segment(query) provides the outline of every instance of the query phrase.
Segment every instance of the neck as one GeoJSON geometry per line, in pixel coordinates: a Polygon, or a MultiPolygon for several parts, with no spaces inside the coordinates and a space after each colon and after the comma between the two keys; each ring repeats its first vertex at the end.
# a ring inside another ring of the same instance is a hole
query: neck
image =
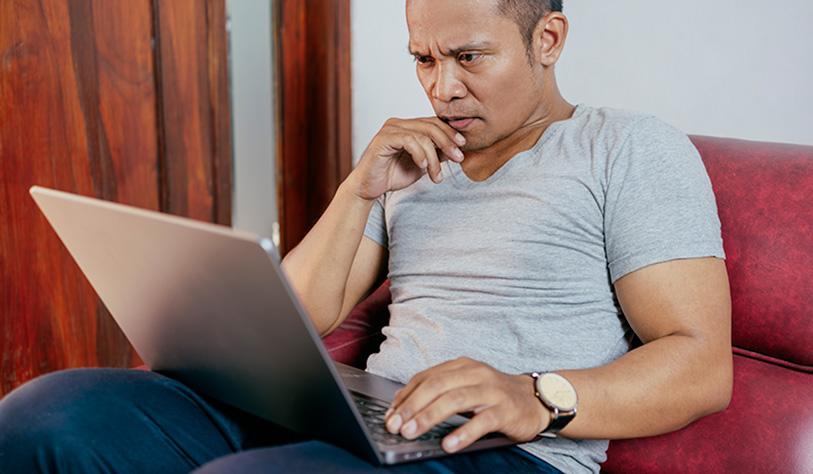
{"type": "Polygon", "coordinates": [[[516,154],[529,149],[536,143],[544,132],[552,123],[570,118],[576,108],[557,94],[554,100],[550,103],[543,103],[537,111],[519,128],[486,148],[466,152],[464,161],[461,165],[466,174],[475,180],[485,179],[516,154]]]}

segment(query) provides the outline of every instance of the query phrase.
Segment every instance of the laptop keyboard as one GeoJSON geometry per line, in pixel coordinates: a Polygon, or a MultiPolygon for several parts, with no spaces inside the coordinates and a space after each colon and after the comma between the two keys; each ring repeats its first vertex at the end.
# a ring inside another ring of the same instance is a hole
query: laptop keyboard
{"type": "Polygon", "coordinates": [[[374,440],[380,443],[390,445],[437,439],[439,440],[445,436],[453,430],[455,426],[445,422],[441,423],[416,439],[410,440],[403,437],[399,434],[392,434],[386,430],[384,416],[388,408],[388,404],[380,400],[375,399],[353,392],[352,395],[358,409],[368,428],[374,440]]]}

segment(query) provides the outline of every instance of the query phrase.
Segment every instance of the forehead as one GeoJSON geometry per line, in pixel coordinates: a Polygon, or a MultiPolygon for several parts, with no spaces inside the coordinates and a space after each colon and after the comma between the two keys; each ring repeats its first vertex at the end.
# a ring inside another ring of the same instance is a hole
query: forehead
{"type": "Polygon", "coordinates": [[[510,40],[519,35],[519,31],[515,23],[498,12],[496,0],[406,0],[406,13],[409,32],[409,48],[414,51],[425,50],[433,46],[444,48],[453,48],[470,43],[481,42],[497,43],[510,40]]]}

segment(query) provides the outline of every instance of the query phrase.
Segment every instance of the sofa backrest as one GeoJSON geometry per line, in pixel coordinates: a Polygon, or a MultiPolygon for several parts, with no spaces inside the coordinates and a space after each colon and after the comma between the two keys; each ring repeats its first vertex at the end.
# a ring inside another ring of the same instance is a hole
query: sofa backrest
{"type": "Polygon", "coordinates": [[[813,147],[694,136],[692,140],[699,151],[707,168],[717,200],[732,296],[732,335],[735,352],[799,370],[813,373],[813,147]]]}

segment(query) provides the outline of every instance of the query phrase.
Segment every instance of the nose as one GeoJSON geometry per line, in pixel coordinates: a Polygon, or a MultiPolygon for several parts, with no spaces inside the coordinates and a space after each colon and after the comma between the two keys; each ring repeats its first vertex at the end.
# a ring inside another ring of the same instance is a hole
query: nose
{"type": "Polygon", "coordinates": [[[457,75],[457,69],[454,65],[442,64],[438,64],[435,70],[434,84],[432,90],[432,96],[437,100],[445,102],[450,102],[455,99],[463,98],[468,93],[465,85],[457,75]]]}

